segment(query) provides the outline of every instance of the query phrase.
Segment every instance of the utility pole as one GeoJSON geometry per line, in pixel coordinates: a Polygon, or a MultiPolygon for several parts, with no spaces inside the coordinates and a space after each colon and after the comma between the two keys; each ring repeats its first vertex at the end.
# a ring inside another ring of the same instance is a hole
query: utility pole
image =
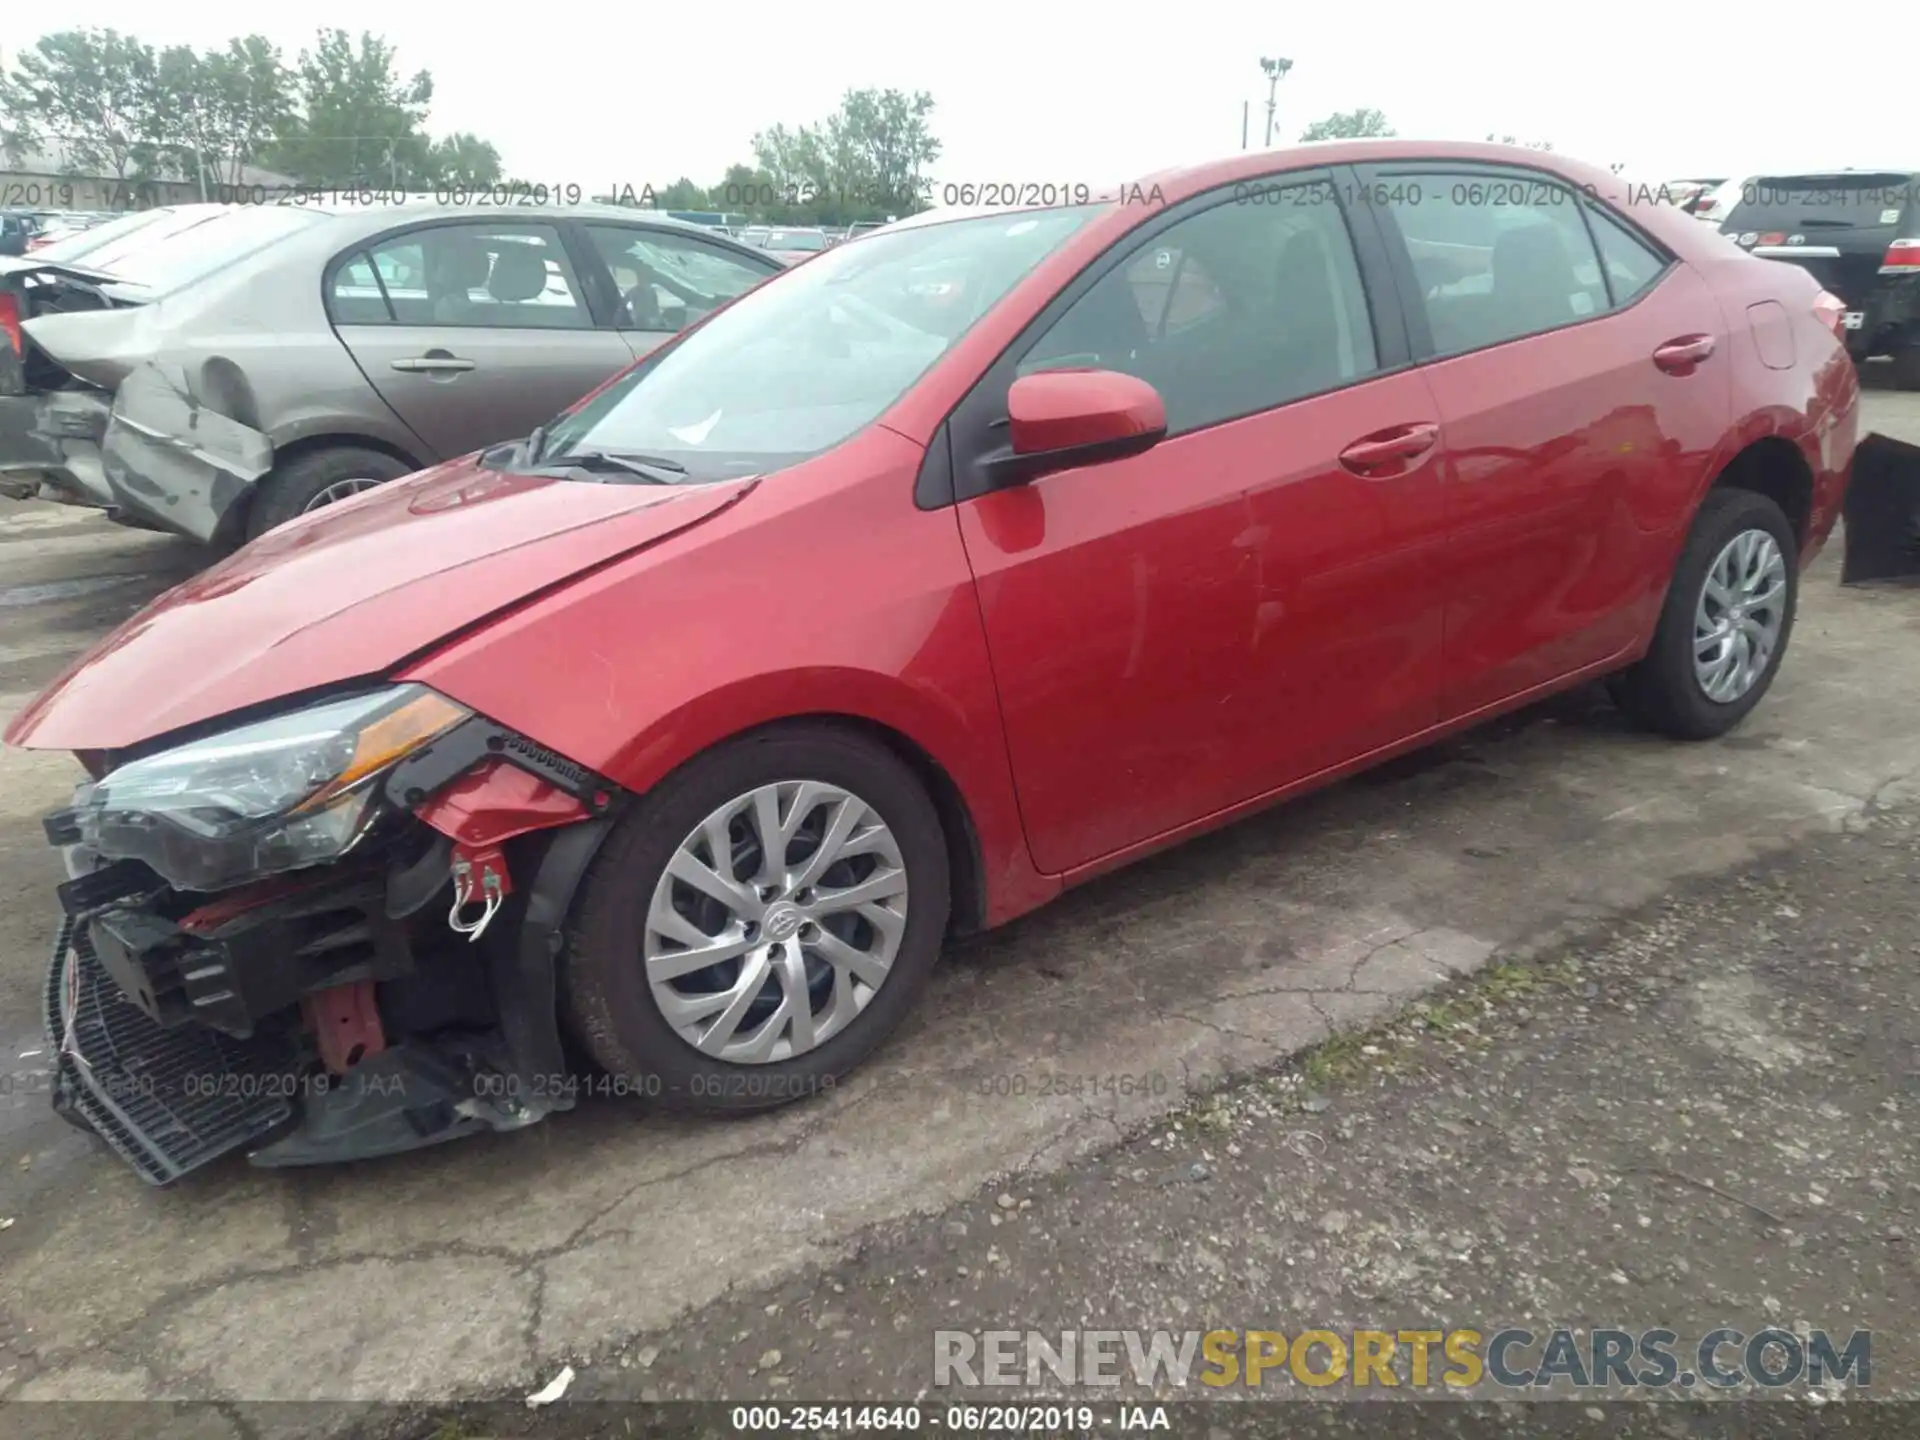
{"type": "Polygon", "coordinates": [[[1250,102],[1243,100],[1242,150],[1244,151],[1248,148],[1249,130],[1250,102]]]}
{"type": "Polygon", "coordinates": [[[1286,58],[1269,58],[1263,57],[1259,63],[1269,79],[1269,96],[1267,104],[1267,118],[1266,147],[1271,148],[1274,139],[1275,121],[1277,106],[1277,87],[1280,80],[1292,68],[1293,62],[1286,58]]]}

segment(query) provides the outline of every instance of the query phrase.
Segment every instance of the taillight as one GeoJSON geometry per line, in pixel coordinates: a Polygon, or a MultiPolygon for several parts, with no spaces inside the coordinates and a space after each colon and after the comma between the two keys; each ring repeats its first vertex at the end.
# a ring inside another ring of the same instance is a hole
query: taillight
{"type": "Polygon", "coordinates": [[[1838,339],[1844,340],[1844,323],[1845,303],[1835,295],[1822,289],[1813,302],[1814,313],[1838,339]]]}
{"type": "Polygon", "coordinates": [[[1880,268],[1880,274],[1903,274],[1920,273],[1920,238],[1895,239],[1890,245],[1880,268]]]}
{"type": "Polygon", "coordinates": [[[4,334],[15,356],[24,355],[24,345],[20,323],[21,318],[18,297],[12,294],[0,294],[0,332],[4,334]]]}
{"type": "Polygon", "coordinates": [[[1845,340],[1847,336],[1847,325],[1844,318],[1847,311],[1847,302],[1829,290],[1822,290],[1812,301],[1812,311],[1824,326],[1833,332],[1835,340],[1845,340]]]}

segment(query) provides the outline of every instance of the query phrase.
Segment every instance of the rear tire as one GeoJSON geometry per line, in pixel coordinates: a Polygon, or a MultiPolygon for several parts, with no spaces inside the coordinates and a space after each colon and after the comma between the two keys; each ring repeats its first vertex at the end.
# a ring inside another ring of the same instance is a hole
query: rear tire
{"type": "Polygon", "coordinates": [[[343,490],[360,480],[380,485],[412,472],[407,464],[381,452],[358,446],[338,446],[306,452],[278,465],[258,482],[247,513],[246,539],[253,540],[304,513],[330,491],[343,490]]]}
{"type": "Polygon", "coordinates": [[[1770,687],[1785,654],[1797,609],[1798,553],[1793,530],[1776,502],[1742,488],[1712,489],[1701,506],[1669,584],[1668,593],[1647,656],[1608,683],[1616,703],[1643,724],[1677,739],[1711,739],[1727,733],[1750,713],[1770,687]],[[1705,596],[1709,580],[1720,573],[1736,540],[1748,544],[1758,565],[1770,542],[1779,563],[1777,615],[1758,603],[1735,614],[1705,596]],[[1738,689],[1721,697],[1711,693],[1702,673],[1735,640],[1716,641],[1707,620],[1715,609],[1734,632],[1745,631],[1742,654],[1753,655],[1756,635],[1774,626],[1763,662],[1743,685],[1737,663],[1721,683],[1738,689]]]}
{"type": "Polygon", "coordinates": [[[881,744],[836,726],[796,722],[729,742],[693,760],[650,792],[612,830],[588,871],[572,916],[562,976],[562,1001],[573,1029],[594,1060],[635,1094],[678,1112],[749,1114],[825,1091],[872,1052],[913,1007],[937,958],[948,923],[950,877],[945,839],[936,809],[910,768],[881,744]],[[678,878],[715,849],[703,836],[724,838],[726,880],[747,891],[747,903],[710,900],[678,878]],[[812,818],[772,860],[758,838],[766,822],[750,799],[772,793],[778,824],[812,818]],[[888,889],[896,871],[905,873],[896,899],[831,912],[833,892],[880,879],[888,889]],[[731,957],[699,970],[666,972],[680,944],[705,943],[733,939],[731,957]],[[805,866],[837,833],[850,860],[808,877],[805,866]],[[777,1037],[764,1053],[730,1058],[697,1047],[690,1032],[717,1048],[753,1047],[769,1032],[777,1037]],[[882,978],[861,996],[858,976],[879,973],[870,959],[891,948],[882,978]],[[817,794],[852,797],[843,827],[836,801],[810,799],[817,794]],[[780,871],[795,877],[791,888],[765,882],[780,871]],[[806,1022],[780,1017],[804,1003],[806,1022]],[[765,965],[765,980],[749,979],[749,968],[765,965]]]}

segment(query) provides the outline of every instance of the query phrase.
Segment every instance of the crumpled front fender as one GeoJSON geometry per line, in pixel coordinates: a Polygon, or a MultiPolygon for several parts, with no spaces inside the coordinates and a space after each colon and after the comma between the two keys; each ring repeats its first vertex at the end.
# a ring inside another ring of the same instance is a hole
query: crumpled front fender
{"type": "Polygon", "coordinates": [[[151,361],[133,372],[119,387],[101,447],[104,481],[115,505],[164,528],[209,543],[218,536],[229,513],[273,463],[273,444],[265,434],[215,412],[192,397],[180,376],[151,361]]]}

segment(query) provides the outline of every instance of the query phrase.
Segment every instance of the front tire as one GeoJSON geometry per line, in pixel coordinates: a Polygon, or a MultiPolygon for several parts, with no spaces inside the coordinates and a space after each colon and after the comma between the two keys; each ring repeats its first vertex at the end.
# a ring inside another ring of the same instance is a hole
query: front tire
{"type": "Polygon", "coordinates": [[[938,956],[950,909],[948,855],[938,814],[913,772],[882,744],[830,725],[793,724],[742,737],[693,760],[653,790],[616,825],[588,872],[569,929],[562,996],[571,1024],[595,1061],[637,1093],[676,1111],[747,1114],[823,1091],[865,1059],[912,1009],[938,956]]]}
{"type": "Polygon", "coordinates": [[[385,453],[357,446],[337,446],[305,452],[277,465],[258,484],[247,513],[246,538],[251,541],[306,512],[410,473],[409,466],[385,453]]]}
{"type": "Polygon", "coordinates": [[[1730,488],[1709,491],[1678,561],[1648,655],[1612,681],[1613,697],[1627,712],[1651,728],[1680,739],[1709,739],[1727,733],[1750,713],[1771,686],[1787,647],[1797,609],[1798,553],[1793,529],[1775,501],[1752,491],[1730,488]]]}

